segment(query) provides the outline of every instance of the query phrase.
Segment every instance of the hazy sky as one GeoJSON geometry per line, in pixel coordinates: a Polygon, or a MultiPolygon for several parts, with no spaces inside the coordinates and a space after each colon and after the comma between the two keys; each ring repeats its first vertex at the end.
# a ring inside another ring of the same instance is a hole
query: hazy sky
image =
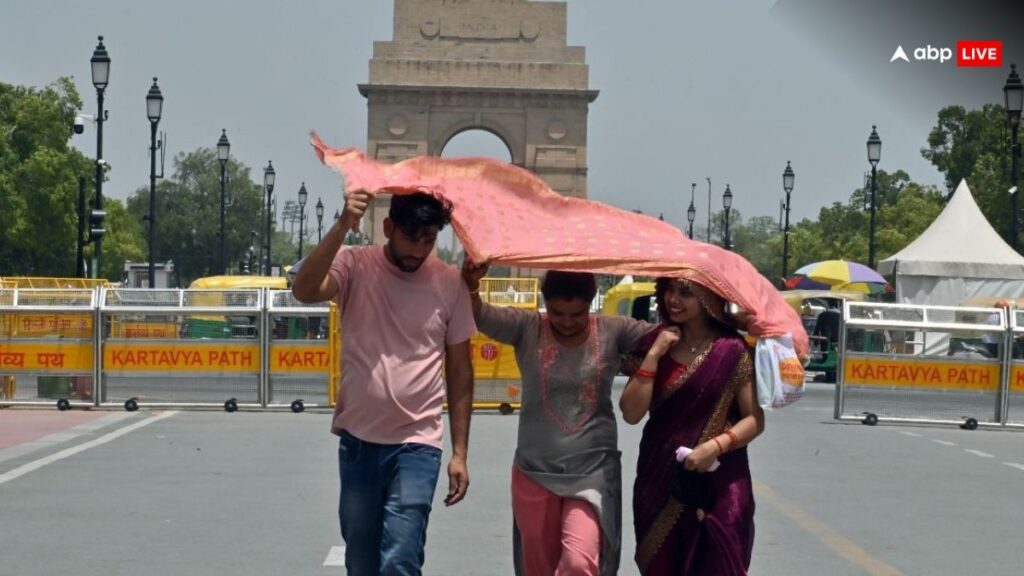
{"type": "MultiPolygon", "coordinates": [[[[821,206],[847,199],[869,169],[864,145],[874,123],[883,141],[881,169],[904,169],[916,180],[941,186],[942,176],[919,155],[940,106],[955,102],[974,108],[985,102],[1001,102],[1007,67],[974,71],[936,62],[888,63],[896,44],[953,46],[959,37],[984,37],[1007,16],[985,9],[983,17],[960,18],[942,10],[943,1],[896,2],[837,0],[654,1],[568,0],[569,45],[585,46],[591,87],[601,92],[589,112],[589,192],[592,199],[656,214],[683,226],[692,182],[697,182],[698,223],[706,220],[710,176],[715,210],[720,209],[722,191],[729,182],[742,215],[778,215],[782,170],[789,159],[796,173],[792,218],[815,217],[821,206]]],[[[276,168],[279,203],[294,198],[304,180],[313,203],[322,196],[329,215],[341,204],[340,179],[316,160],[306,136],[314,128],[333,146],[366,146],[366,104],[355,85],[366,82],[373,41],[391,39],[392,0],[223,1],[219,0],[4,0],[0,30],[6,49],[0,59],[0,82],[42,86],[63,75],[74,76],[88,113],[96,113],[96,95],[90,79],[89,57],[102,33],[113,64],[105,103],[111,115],[104,132],[104,155],[113,168],[104,193],[121,199],[148,183],[149,130],[144,98],[155,75],[166,99],[160,129],[168,132],[168,174],[172,155],[214,145],[226,127],[234,157],[252,168],[257,183],[269,158],[276,168]]],[[[473,132],[453,140],[444,155],[508,155],[495,136],[473,132]]],[[[87,156],[95,153],[95,133],[91,127],[73,141],[87,156]]],[[[1018,54],[1017,36],[1002,36],[1008,53],[1018,54]]],[[[949,4],[982,6],[984,0],[949,4]]]]}

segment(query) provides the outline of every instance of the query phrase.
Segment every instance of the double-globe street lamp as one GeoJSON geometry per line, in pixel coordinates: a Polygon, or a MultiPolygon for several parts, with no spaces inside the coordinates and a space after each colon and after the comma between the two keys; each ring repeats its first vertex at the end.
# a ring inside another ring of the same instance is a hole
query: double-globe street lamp
{"type": "Polygon", "coordinates": [[[869,268],[874,269],[876,261],[876,251],[875,240],[877,201],[877,165],[880,160],[882,143],[877,133],[875,124],[873,125],[871,133],[867,142],[867,156],[872,168],[871,175],[870,213],[869,230],[869,247],[868,264],[869,268]]]}
{"type": "Polygon", "coordinates": [[[791,192],[794,185],[795,175],[792,169],[789,161],[787,161],[787,165],[783,173],[783,185],[786,197],[785,200],[785,221],[783,230],[784,240],[784,245],[782,271],[782,277],[784,281],[788,274],[789,242],[789,221],[791,192]]]}
{"type": "Polygon", "coordinates": [[[93,261],[90,273],[91,278],[100,278],[102,262],[102,241],[104,233],[103,222],[104,218],[102,188],[104,173],[104,167],[102,147],[103,141],[103,123],[109,117],[104,108],[104,92],[109,83],[110,59],[103,43],[103,36],[98,36],[98,43],[91,58],[91,69],[92,81],[97,92],[98,110],[95,120],[97,131],[96,162],[95,171],[95,195],[93,209],[90,215],[90,239],[95,242],[93,261]]]}
{"type": "Polygon", "coordinates": [[[296,262],[301,261],[303,248],[303,237],[304,209],[308,197],[308,193],[303,181],[298,192],[299,212],[299,226],[298,249],[296,262]]]}
{"type": "Polygon", "coordinates": [[[273,214],[272,213],[272,195],[276,177],[276,173],[270,160],[264,171],[264,184],[267,199],[266,204],[266,233],[264,238],[265,250],[265,273],[268,277],[272,275],[271,260],[271,234],[273,214]]]}
{"type": "Polygon", "coordinates": [[[687,210],[687,219],[689,226],[688,231],[688,235],[691,240],[693,239],[693,225],[695,218],[696,212],[694,202],[694,195],[695,191],[696,183],[691,183],[691,201],[687,210]]]}
{"type": "Polygon", "coordinates": [[[222,134],[217,143],[217,154],[220,165],[220,231],[219,262],[220,274],[226,274],[225,245],[225,213],[226,179],[226,166],[229,158],[230,148],[230,144],[226,134],[226,129],[222,129],[222,134]]]}
{"type": "Polygon", "coordinates": [[[728,183],[723,194],[724,220],[724,228],[723,247],[727,250],[732,250],[730,235],[730,215],[733,198],[733,194],[728,183]]]}
{"type": "Polygon", "coordinates": [[[150,178],[149,221],[148,288],[155,288],[155,262],[156,222],[156,156],[157,144],[156,139],[157,127],[162,115],[163,96],[157,82],[157,78],[153,77],[153,83],[146,96],[147,116],[151,125],[151,136],[150,157],[151,161],[150,178]]]}
{"type": "Polygon", "coordinates": [[[1011,223],[1012,227],[1011,244],[1014,250],[1018,250],[1019,242],[1019,161],[1021,153],[1018,135],[1022,109],[1024,105],[1024,87],[1017,73],[1015,64],[1011,64],[1011,71],[1003,88],[1004,94],[1004,101],[1008,120],[1011,130],[1011,156],[1012,167],[1011,171],[1012,191],[1012,214],[1011,223]]]}

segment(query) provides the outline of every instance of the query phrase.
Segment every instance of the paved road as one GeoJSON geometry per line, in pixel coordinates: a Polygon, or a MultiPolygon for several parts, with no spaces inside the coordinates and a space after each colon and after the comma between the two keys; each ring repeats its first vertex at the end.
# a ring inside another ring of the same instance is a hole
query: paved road
{"type": "MultiPolygon", "coordinates": [[[[329,555],[341,544],[336,523],[336,441],[326,432],[330,416],[322,413],[124,412],[67,412],[0,409],[0,573],[24,576],[74,573],[79,576],[213,574],[217,576],[267,574],[345,574],[329,555]]],[[[1019,433],[983,430],[970,432],[948,427],[865,426],[832,422],[832,386],[812,384],[801,402],[769,415],[767,433],[750,448],[757,496],[757,536],[751,573],[764,575],[959,574],[1019,574],[1024,556],[1019,540],[1024,513],[1024,438],[1019,433]]],[[[466,502],[446,510],[441,502],[445,485],[441,483],[429,530],[426,575],[486,575],[511,573],[508,477],[517,417],[483,413],[474,417],[471,452],[472,489],[466,502]]],[[[630,493],[640,427],[620,427],[626,490],[630,493]]],[[[626,505],[623,574],[637,574],[632,562],[631,512],[626,505]]]]}

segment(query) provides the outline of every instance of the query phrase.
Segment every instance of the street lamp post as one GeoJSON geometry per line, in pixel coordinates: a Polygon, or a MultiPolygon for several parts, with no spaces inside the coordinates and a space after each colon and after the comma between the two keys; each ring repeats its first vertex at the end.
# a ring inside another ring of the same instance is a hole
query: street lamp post
{"type": "Polygon", "coordinates": [[[688,230],[688,235],[690,239],[693,239],[693,225],[695,218],[695,214],[696,212],[694,202],[694,198],[696,183],[691,183],[691,201],[687,210],[687,220],[689,225],[688,230]]]}
{"type": "Polygon", "coordinates": [[[723,247],[728,250],[732,249],[731,244],[729,222],[730,224],[730,215],[733,198],[733,194],[728,183],[723,196],[724,218],[724,230],[723,247]]]}
{"type": "Polygon", "coordinates": [[[265,255],[266,259],[265,270],[267,276],[272,276],[271,259],[271,234],[272,222],[271,201],[276,177],[276,173],[270,160],[268,164],[264,171],[264,184],[267,196],[266,209],[266,234],[264,239],[265,243],[265,255]]]}
{"type": "Polygon", "coordinates": [[[877,198],[877,173],[876,168],[880,158],[882,143],[877,133],[875,124],[873,125],[871,133],[867,142],[867,153],[869,162],[872,168],[871,173],[870,219],[869,224],[869,249],[868,264],[869,268],[874,269],[876,260],[875,234],[876,224],[877,198]]]}
{"type": "Polygon", "coordinates": [[[324,206],[321,199],[319,197],[316,206],[316,215],[318,222],[318,244],[322,239],[322,230],[324,211],[324,206]]]}
{"type": "Polygon", "coordinates": [[[1011,175],[1013,192],[1012,197],[1012,225],[1011,244],[1014,250],[1018,250],[1019,242],[1018,238],[1020,229],[1019,224],[1019,160],[1021,155],[1020,144],[1018,138],[1018,134],[1022,109],[1024,105],[1024,87],[1016,70],[1016,65],[1011,63],[1011,71],[1003,88],[1006,111],[1011,130],[1011,152],[1012,164],[1011,175]]]}
{"type": "Polygon", "coordinates": [[[151,125],[151,140],[150,153],[151,159],[150,182],[149,215],[149,227],[148,282],[149,288],[155,288],[155,268],[156,216],[156,155],[157,145],[156,141],[157,127],[162,115],[163,96],[157,84],[157,78],[153,77],[153,83],[146,96],[147,116],[151,125]]]}
{"type": "Polygon", "coordinates": [[[252,230],[250,232],[250,243],[247,251],[248,265],[248,274],[253,275],[258,275],[258,271],[255,270],[256,262],[255,258],[256,254],[255,244],[256,244],[258,235],[256,231],[252,230]]]}
{"type": "Polygon", "coordinates": [[[91,58],[91,65],[92,81],[97,92],[98,110],[95,121],[97,128],[95,183],[96,194],[94,200],[93,211],[90,215],[90,235],[94,240],[95,244],[93,262],[89,275],[94,278],[102,278],[102,241],[104,233],[102,223],[104,218],[102,188],[104,173],[103,150],[103,123],[109,117],[104,108],[104,92],[109,82],[110,59],[103,43],[103,36],[99,36],[97,45],[91,58]],[[99,233],[94,236],[92,230],[96,230],[99,233]]]}
{"type": "Polygon", "coordinates": [[[220,263],[220,274],[226,274],[225,245],[225,200],[226,178],[226,166],[229,158],[230,144],[226,134],[226,129],[222,129],[222,134],[217,143],[217,153],[220,166],[220,263]]]}
{"type": "Polygon", "coordinates": [[[787,161],[787,165],[783,173],[783,184],[786,196],[785,205],[785,221],[783,233],[784,235],[784,246],[782,270],[782,278],[785,279],[788,274],[789,246],[788,237],[789,239],[789,221],[791,192],[794,185],[795,175],[790,165],[790,161],[787,161]]]}
{"type": "Polygon", "coordinates": [[[303,232],[304,212],[304,208],[306,204],[308,193],[303,182],[298,193],[299,211],[299,226],[298,249],[296,262],[301,261],[303,248],[303,232]]]}
{"type": "Polygon", "coordinates": [[[710,244],[711,242],[711,231],[712,227],[711,225],[712,201],[711,178],[706,176],[706,178],[708,185],[708,213],[707,236],[707,243],[710,244]]]}

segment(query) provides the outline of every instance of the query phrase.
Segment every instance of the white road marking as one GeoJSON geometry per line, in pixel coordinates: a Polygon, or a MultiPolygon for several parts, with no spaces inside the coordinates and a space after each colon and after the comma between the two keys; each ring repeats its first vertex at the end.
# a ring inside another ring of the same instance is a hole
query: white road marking
{"type": "Polygon", "coordinates": [[[121,421],[133,415],[126,412],[114,412],[88,422],[83,423],[63,431],[57,432],[35,440],[6,448],[0,449],[0,462],[2,462],[23,456],[33,452],[71,440],[82,435],[121,421]]]}
{"type": "Polygon", "coordinates": [[[1024,464],[1015,463],[1009,462],[1004,462],[1004,465],[1018,469],[1022,471],[1024,471],[1024,464]]]}
{"type": "Polygon", "coordinates": [[[900,433],[907,436],[912,437],[921,437],[922,435],[917,433],[906,431],[901,431],[900,433]]]}
{"type": "Polygon", "coordinates": [[[965,452],[981,457],[986,458],[993,458],[994,456],[985,452],[979,450],[971,449],[964,449],[965,452]]]}
{"type": "Polygon", "coordinates": [[[932,439],[933,442],[946,446],[957,446],[957,444],[952,442],[942,440],[932,439]]]}
{"type": "Polygon", "coordinates": [[[61,451],[33,461],[0,475],[0,485],[29,473],[50,464],[69,457],[89,449],[112,441],[128,433],[163,419],[168,418],[178,413],[178,411],[168,411],[113,431],[88,442],[61,451]]]}
{"type": "Polygon", "coordinates": [[[322,566],[345,567],[345,545],[339,546],[332,546],[322,566]]]}

